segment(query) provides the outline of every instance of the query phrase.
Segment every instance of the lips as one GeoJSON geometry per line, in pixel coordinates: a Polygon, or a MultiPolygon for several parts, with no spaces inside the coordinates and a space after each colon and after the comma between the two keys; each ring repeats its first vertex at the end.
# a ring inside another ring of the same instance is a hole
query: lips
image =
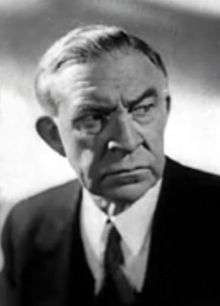
{"type": "Polygon", "coordinates": [[[107,176],[117,176],[124,175],[129,174],[127,175],[140,171],[145,171],[149,169],[148,167],[144,166],[136,166],[138,167],[128,168],[124,168],[112,169],[107,171],[103,174],[103,178],[105,178],[107,176]]]}

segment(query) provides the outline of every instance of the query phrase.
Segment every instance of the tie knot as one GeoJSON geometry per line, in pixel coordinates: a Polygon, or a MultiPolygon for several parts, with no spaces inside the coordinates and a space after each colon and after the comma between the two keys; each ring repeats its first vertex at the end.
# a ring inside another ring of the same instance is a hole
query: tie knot
{"type": "Polygon", "coordinates": [[[108,233],[108,238],[106,247],[105,252],[104,262],[105,276],[103,286],[97,301],[97,305],[124,305],[128,306],[133,304],[135,300],[135,293],[128,280],[124,274],[122,267],[124,261],[123,254],[121,248],[120,241],[121,243],[121,237],[119,233],[114,224],[110,222],[109,227],[110,225],[110,229],[108,233]]]}

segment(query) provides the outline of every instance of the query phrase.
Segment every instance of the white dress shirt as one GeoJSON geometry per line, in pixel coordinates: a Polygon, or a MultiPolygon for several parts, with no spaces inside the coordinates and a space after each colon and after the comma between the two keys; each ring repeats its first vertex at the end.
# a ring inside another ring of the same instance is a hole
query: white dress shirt
{"type": "Polygon", "coordinates": [[[145,278],[150,244],[151,232],[151,225],[159,194],[161,184],[161,180],[141,198],[124,211],[116,216],[113,215],[114,208],[114,204],[111,203],[108,215],[99,208],[96,203],[93,196],[85,189],[83,191],[81,214],[80,218],[81,228],[81,234],[87,260],[87,261],[95,280],[95,291],[96,295],[100,291],[104,277],[103,262],[109,227],[109,222],[107,225],[107,220],[111,221],[117,229],[121,236],[121,247],[124,255],[125,261],[123,268],[124,273],[132,286],[139,292],[140,292],[143,286],[145,278]]]}

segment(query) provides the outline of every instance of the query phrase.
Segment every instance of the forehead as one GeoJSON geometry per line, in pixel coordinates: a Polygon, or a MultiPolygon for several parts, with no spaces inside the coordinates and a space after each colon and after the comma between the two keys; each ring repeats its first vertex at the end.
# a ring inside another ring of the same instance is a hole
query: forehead
{"type": "Polygon", "coordinates": [[[80,64],[67,67],[62,71],[56,80],[55,85],[57,95],[64,101],[71,99],[71,103],[77,103],[80,97],[85,97],[95,93],[96,95],[108,97],[113,100],[122,97],[125,99],[133,99],[147,89],[151,87],[155,88],[158,92],[163,91],[166,87],[166,80],[162,72],[143,54],[137,51],[124,52],[116,51],[109,54],[105,54],[93,62],[92,63],[80,64]]]}

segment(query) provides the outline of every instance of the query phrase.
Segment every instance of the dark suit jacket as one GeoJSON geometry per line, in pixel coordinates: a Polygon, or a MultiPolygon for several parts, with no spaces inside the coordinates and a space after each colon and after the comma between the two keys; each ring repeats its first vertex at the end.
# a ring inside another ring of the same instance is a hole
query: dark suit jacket
{"type": "MultiPolygon", "coordinates": [[[[138,297],[137,305],[158,306],[220,305],[220,252],[218,247],[220,232],[220,181],[218,177],[185,167],[168,159],[166,164],[161,191],[154,218],[151,247],[145,283],[143,291],[138,297]]],[[[87,265],[79,231],[79,211],[81,200],[81,187],[78,181],[73,181],[40,194],[15,206],[11,212],[5,224],[3,235],[3,245],[5,256],[5,266],[3,275],[7,281],[4,288],[5,296],[9,289],[10,297],[15,296],[15,305],[30,306],[92,305],[93,297],[93,277],[87,265]]],[[[5,302],[7,297],[3,297],[5,302]]]]}

